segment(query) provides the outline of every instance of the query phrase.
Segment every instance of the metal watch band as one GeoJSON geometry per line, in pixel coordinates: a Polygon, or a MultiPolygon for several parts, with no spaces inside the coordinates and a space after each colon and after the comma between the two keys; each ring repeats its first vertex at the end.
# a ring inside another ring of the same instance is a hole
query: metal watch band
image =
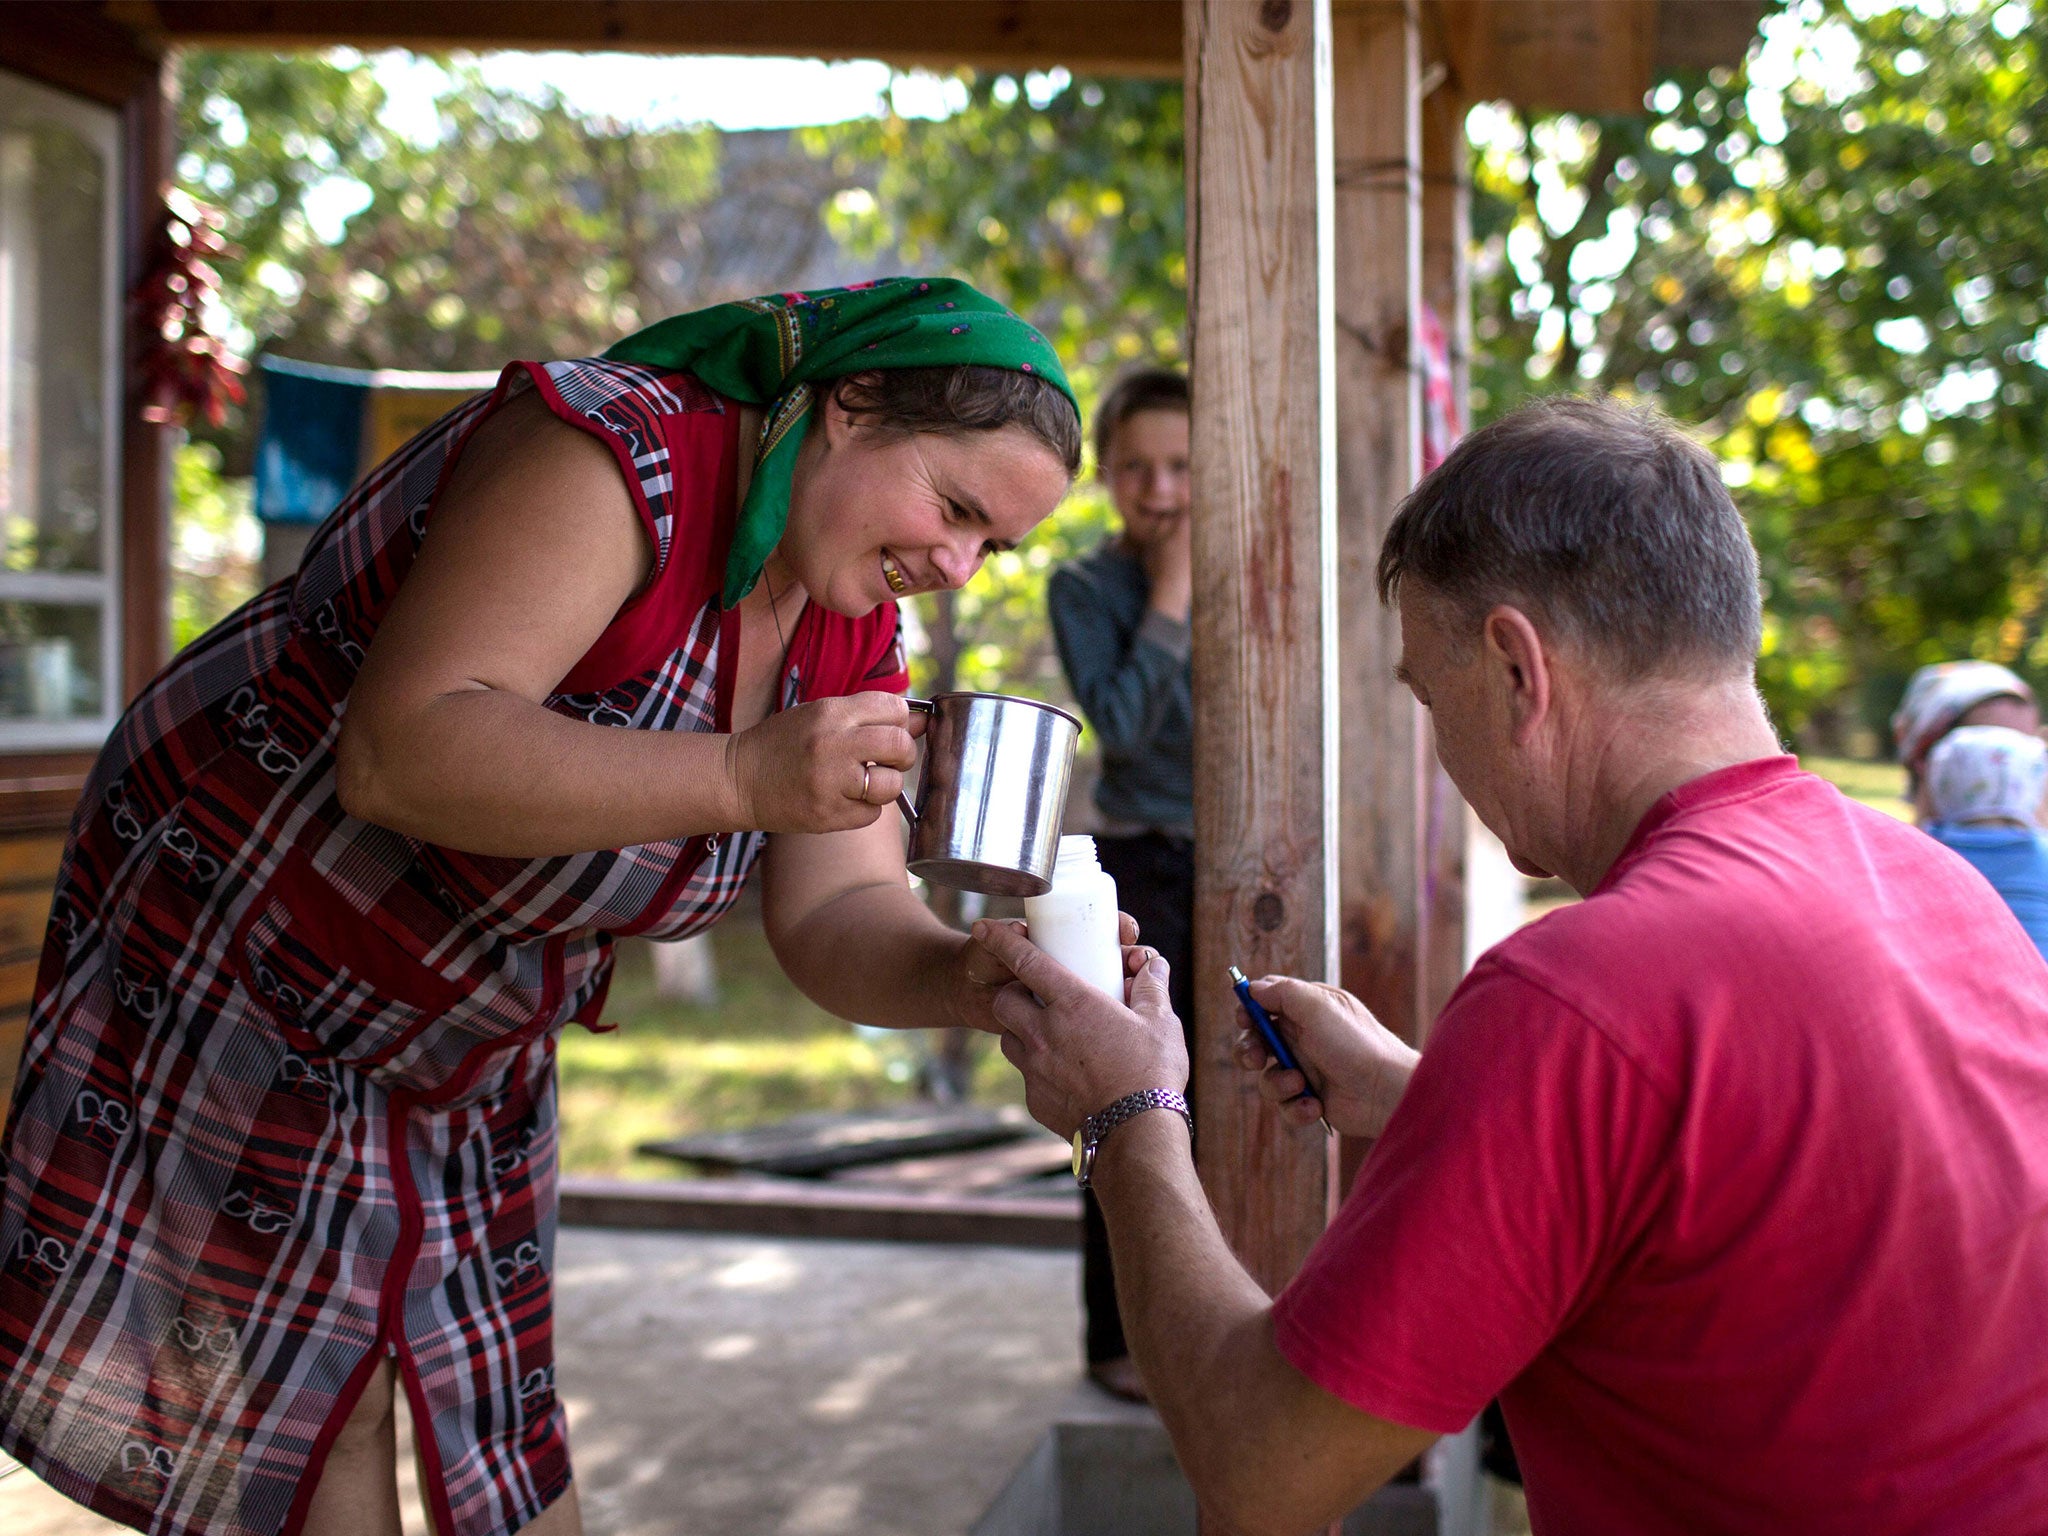
{"type": "Polygon", "coordinates": [[[1127,1095],[1104,1110],[1087,1118],[1073,1136],[1073,1173],[1080,1187],[1085,1190],[1091,1186],[1092,1167],[1098,1145],[1114,1127],[1149,1110],[1161,1109],[1174,1111],[1182,1116],[1192,1137],[1194,1128],[1191,1110],[1184,1094],[1170,1090],[1154,1088],[1127,1095]]]}

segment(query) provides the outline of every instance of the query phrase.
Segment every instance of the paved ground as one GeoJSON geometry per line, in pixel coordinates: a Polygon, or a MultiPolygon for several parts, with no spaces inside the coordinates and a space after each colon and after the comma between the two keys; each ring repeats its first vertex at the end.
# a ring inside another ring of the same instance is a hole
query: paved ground
{"type": "MultiPolygon", "coordinates": [[[[567,1229],[558,1252],[558,1381],[568,1407],[585,1525],[591,1536],[963,1536],[1059,1411],[1074,1399],[1078,1374],[1077,1259],[1067,1254],[1011,1249],[710,1237],[567,1229]]],[[[0,1531],[9,1536],[97,1536],[115,1530],[20,1472],[0,1479],[0,1531]]],[[[421,1532],[414,1503],[408,1529],[421,1532]]]]}

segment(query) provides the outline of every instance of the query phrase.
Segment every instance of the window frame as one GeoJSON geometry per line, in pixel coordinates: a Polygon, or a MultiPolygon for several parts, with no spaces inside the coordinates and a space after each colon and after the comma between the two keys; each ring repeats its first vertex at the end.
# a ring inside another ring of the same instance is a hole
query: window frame
{"type": "Polygon", "coordinates": [[[121,111],[0,67],[0,88],[28,116],[44,117],[74,132],[101,151],[106,169],[101,237],[102,277],[101,385],[105,425],[101,455],[102,511],[99,530],[100,571],[92,572],[11,571],[0,566],[0,600],[99,607],[101,709],[97,716],[58,720],[32,720],[0,716],[0,755],[98,747],[112,731],[123,703],[123,577],[121,553],[124,506],[122,475],[125,398],[123,388],[125,317],[121,237],[127,182],[127,151],[121,111]]]}

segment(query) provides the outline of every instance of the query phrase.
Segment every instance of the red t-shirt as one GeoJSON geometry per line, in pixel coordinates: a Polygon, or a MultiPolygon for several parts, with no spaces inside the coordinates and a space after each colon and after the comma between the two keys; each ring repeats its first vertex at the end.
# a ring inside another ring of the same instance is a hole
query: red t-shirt
{"type": "Polygon", "coordinates": [[[1658,801],[1595,894],[1516,933],[1483,958],[1447,1006],[1408,1091],[1330,1230],[1275,1307],[1284,1355],[1328,1391],[1387,1420],[1452,1433],[1499,1394],[1526,1475],[1534,1529],[1560,1533],[2040,1533],[2048,1530],[2048,966],[1988,883],[1930,837],[1849,801],[1784,757],[1707,774],[1658,801]]]}

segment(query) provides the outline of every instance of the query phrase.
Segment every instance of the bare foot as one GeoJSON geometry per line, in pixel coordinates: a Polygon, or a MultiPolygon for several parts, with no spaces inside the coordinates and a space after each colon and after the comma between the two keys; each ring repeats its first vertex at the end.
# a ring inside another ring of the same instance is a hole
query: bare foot
{"type": "Polygon", "coordinates": [[[1149,1397],[1138,1369],[1129,1355],[1092,1363],[1086,1368],[1089,1379],[1108,1394],[1123,1400],[1139,1403],[1149,1402],[1149,1397]]]}

